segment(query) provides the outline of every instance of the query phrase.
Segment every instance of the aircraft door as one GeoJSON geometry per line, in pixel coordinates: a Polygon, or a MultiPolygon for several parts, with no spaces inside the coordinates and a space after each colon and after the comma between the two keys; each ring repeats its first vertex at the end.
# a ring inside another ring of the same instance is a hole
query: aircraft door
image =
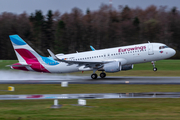
{"type": "Polygon", "coordinates": [[[153,44],[149,43],[148,48],[148,55],[153,55],[154,53],[153,48],[153,44]]]}

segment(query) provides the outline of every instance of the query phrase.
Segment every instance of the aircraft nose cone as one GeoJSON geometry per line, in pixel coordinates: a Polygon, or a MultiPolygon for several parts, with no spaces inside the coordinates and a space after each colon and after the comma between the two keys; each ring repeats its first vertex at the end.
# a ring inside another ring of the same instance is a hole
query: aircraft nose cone
{"type": "Polygon", "coordinates": [[[173,48],[171,51],[172,56],[173,56],[177,53],[176,52],[173,48]]]}

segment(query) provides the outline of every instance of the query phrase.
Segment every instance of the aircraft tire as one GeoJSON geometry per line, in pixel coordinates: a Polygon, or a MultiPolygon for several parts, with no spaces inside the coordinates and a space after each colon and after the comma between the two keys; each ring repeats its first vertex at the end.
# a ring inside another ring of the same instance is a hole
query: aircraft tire
{"type": "Polygon", "coordinates": [[[97,74],[95,73],[94,72],[91,76],[92,79],[96,79],[97,78],[97,74]]]}
{"type": "Polygon", "coordinates": [[[103,78],[107,77],[106,76],[106,73],[100,73],[100,77],[103,78]]]}
{"type": "Polygon", "coordinates": [[[153,71],[157,71],[157,68],[155,67],[154,66],[153,71]]]}

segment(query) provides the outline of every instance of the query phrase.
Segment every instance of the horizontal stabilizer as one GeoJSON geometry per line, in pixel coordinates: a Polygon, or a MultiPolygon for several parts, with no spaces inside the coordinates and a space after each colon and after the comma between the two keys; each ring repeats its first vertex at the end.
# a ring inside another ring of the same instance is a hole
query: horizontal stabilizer
{"type": "Polygon", "coordinates": [[[27,64],[22,64],[20,65],[6,65],[6,67],[25,67],[32,66],[27,64]]]}

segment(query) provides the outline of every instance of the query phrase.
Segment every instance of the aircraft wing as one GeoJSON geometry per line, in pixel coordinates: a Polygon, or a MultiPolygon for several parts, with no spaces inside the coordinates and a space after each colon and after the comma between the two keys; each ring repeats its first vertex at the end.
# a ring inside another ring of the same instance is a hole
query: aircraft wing
{"type": "Polygon", "coordinates": [[[75,61],[63,59],[60,59],[53,54],[55,53],[53,53],[48,49],[47,49],[52,58],[57,61],[62,62],[68,63],[68,65],[78,64],[76,65],[81,66],[83,66],[84,64],[85,68],[89,68],[87,67],[92,68],[100,68],[104,65],[102,64],[108,63],[113,61],[106,61],[98,62],[84,61],[75,61]]]}

